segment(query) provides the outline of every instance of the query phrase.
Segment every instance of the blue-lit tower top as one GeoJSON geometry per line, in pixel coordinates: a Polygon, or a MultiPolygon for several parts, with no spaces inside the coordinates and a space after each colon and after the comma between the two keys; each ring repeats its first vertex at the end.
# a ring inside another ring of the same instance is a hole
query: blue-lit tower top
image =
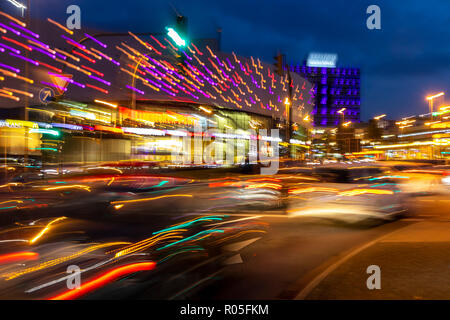
{"type": "Polygon", "coordinates": [[[319,127],[335,127],[343,122],[352,121],[354,124],[360,122],[360,108],[361,104],[360,97],[360,68],[326,67],[309,67],[305,60],[304,65],[290,66],[290,71],[299,74],[314,84],[315,103],[313,111],[314,119],[314,126],[319,127]],[[345,108],[345,111],[337,112],[345,108]]]}

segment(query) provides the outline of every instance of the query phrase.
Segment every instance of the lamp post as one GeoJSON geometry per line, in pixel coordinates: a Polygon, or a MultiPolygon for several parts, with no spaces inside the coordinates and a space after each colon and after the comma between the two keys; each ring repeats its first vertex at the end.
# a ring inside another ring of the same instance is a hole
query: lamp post
{"type": "Polygon", "coordinates": [[[344,112],[346,109],[347,108],[343,108],[338,111],[336,112],[342,115],[342,120],[341,124],[345,123],[344,122],[345,115],[344,112]]]}
{"type": "MultiPolygon", "coordinates": [[[[24,145],[25,149],[24,160],[24,171],[27,171],[27,166],[29,155],[29,143],[28,138],[29,140],[28,128],[25,128],[25,141],[24,145]]],[[[24,116],[24,120],[27,121],[29,120],[28,107],[29,104],[28,95],[25,96],[24,116]]],[[[29,28],[30,20],[30,0],[27,0],[26,15],[26,23],[29,28]]],[[[29,63],[30,62],[26,61],[25,66],[25,77],[29,79],[29,63]]],[[[28,87],[29,89],[28,83],[27,81],[25,84],[25,91],[29,92],[28,87]]],[[[28,60],[29,57],[29,51],[25,49],[25,55],[28,60]]],[[[23,11],[24,9],[22,6],[22,14],[23,16],[23,11]]]]}
{"type": "Polygon", "coordinates": [[[434,99],[444,95],[445,93],[443,92],[442,92],[429,96],[427,96],[426,99],[427,100],[429,101],[430,114],[430,118],[432,121],[433,117],[433,101],[434,99]]]}
{"type": "Polygon", "coordinates": [[[381,114],[383,115],[376,116],[372,119],[376,120],[379,120],[387,116],[385,115],[387,114],[381,114]]]}

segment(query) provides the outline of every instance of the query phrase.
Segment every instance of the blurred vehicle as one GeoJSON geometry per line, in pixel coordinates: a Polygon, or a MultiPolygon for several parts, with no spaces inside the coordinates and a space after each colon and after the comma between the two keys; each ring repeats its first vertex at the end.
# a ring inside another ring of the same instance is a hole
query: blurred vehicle
{"type": "Polygon", "coordinates": [[[137,174],[125,174],[116,168],[104,167],[94,167],[80,171],[73,170],[58,174],[36,175],[36,179],[11,181],[0,188],[0,207],[2,211],[0,233],[0,298],[17,299],[97,299],[135,298],[158,299],[174,299],[187,296],[202,286],[197,282],[206,283],[214,279],[210,274],[218,274],[236,259],[239,249],[233,249],[236,243],[259,240],[266,232],[268,225],[258,220],[259,216],[242,216],[243,212],[259,212],[280,206],[281,180],[262,176],[229,177],[202,181],[164,176],[137,174]],[[69,267],[78,268],[83,280],[78,291],[67,287],[70,279],[69,267]]]}
{"type": "Polygon", "coordinates": [[[204,283],[215,280],[209,275],[219,273],[231,263],[229,259],[239,253],[239,249],[234,248],[236,243],[249,240],[255,241],[265,234],[267,227],[265,223],[248,220],[243,221],[226,215],[210,215],[176,216],[168,214],[154,214],[147,224],[73,219],[62,216],[55,218],[43,218],[0,229],[0,298],[15,299],[107,299],[131,298],[154,299],[174,299],[186,297],[201,286],[199,282],[202,278],[204,283]],[[75,277],[79,275],[78,289],[75,277]]]}
{"type": "Polygon", "coordinates": [[[445,183],[447,181],[445,177],[450,170],[449,166],[431,166],[428,164],[419,163],[415,164],[395,164],[390,166],[392,173],[392,178],[396,180],[401,190],[408,194],[417,196],[424,195],[429,195],[445,193],[449,191],[445,183]]]}
{"type": "Polygon", "coordinates": [[[351,223],[369,224],[394,220],[406,211],[405,206],[405,195],[398,187],[396,183],[385,176],[386,168],[371,166],[353,167],[343,165],[316,167],[312,175],[321,181],[306,184],[302,184],[289,190],[289,196],[291,200],[289,214],[296,216],[310,216],[351,223]],[[382,182],[378,179],[383,177],[382,182]]]}

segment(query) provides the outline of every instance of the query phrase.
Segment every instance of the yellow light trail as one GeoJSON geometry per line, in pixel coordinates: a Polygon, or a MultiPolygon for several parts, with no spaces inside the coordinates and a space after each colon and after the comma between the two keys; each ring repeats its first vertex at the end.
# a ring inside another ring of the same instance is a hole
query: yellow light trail
{"type": "Polygon", "coordinates": [[[49,191],[58,190],[71,189],[75,188],[78,189],[82,189],[90,192],[91,191],[90,187],[83,185],[69,185],[65,186],[49,187],[47,187],[42,190],[49,191]]]}
{"type": "Polygon", "coordinates": [[[55,259],[44,262],[32,267],[27,268],[17,272],[14,272],[2,275],[2,277],[7,278],[4,280],[11,280],[21,276],[27,274],[47,268],[52,267],[61,263],[71,260],[80,256],[102,248],[119,245],[129,244],[129,242],[112,242],[90,246],[84,249],[70,255],[55,259]]]}
{"type": "Polygon", "coordinates": [[[372,194],[385,195],[389,195],[394,194],[394,192],[390,190],[376,189],[352,189],[354,190],[350,190],[344,191],[339,193],[339,195],[344,196],[354,196],[364,194],[372,194]]]}
{"type": "Polygon", "coordinates": [[[29,240],[29,243],[32,244],[42,237],[50,228],[51,225],[59,221],[65,220],[67,218],[65,217],[60,217],[53,220],[46,225],[33,239],[29,240]]]}
{"type": "Polygon", "coordinates": [[[308,187],[306,188],[302,188],[290,190],[289,191],[290,194],[311,193],[309,192],[338,192],[338,189],[333,188],[321,187],[308,187]]]}
{"type": "Polygon", "coordinates": [[[146,249],[159,242],[169,239],[181,239],[184,237],[180,235],[179,236],[179,232],[186,231],[186,229],[179,229],[179,230],[167,233],[164,233],[158,234],[150,238],[141,241],[131,245],[124,249],[119,251],[115,254],[114,258],[116,258],[129,254],[146,249]]]}
{"type": "Polygon", "coordinates": [[[213,113],[212,112],[212,111],[202,106],[198,108],[209,114],[213,113]]]}
{"type": "Polygon", "coordinates": [[[116,104],[111,103],[104,101],[95,99],[94,102],[109,106],[113,108],[117,108],[119,106],[116,104]]]}
{"type": "Polygon", "coordinates": [[[141,202],[157,200],[159,199],[173,197],[193,197],[192,195],[186,194],[182,194],[178,195],[168,195],[160,196],[152,198],[148,198],[140,199],[116,201],[111,202],[111,204],[121,204],[130,203],[141,202]]]}
{"type": "Polygon", "coordinates": [[[5,13],[0,11],[0,15],[2,15],[9,19],[10,19],[23,27],[26,27],[26,24],[23,22],[5,13]]]}

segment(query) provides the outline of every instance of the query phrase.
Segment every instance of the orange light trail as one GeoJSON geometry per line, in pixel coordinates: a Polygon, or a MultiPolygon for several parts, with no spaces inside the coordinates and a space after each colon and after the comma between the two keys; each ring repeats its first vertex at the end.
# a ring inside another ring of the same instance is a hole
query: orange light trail
{"type": "Polygon", "coordinates": [[[20,90],[4,87],[2,88],[5,90],[11,91],[13,92],[28,96],[28,97],[33,98],[34,95],[30,93],[20,90]]]}
{"type": "Polygon", "coordinates": [[[32,252],[18,252],[16,253],[7,254],[3,255],[0,255],[0,264],[4,264],[18,261],[29,260],[34,260],[38,259],[39,255],[38,253],[32,252]]]}
{"type": "Polygon", "coordinates": [[[51,23],[60,28],[71,35],[73,35],[73,31],[72,31],[67,28],[63,26],[57,22],[49,18],[47,20],[51,23]]]}
{"type": "Polygon", "coordinates": [[[394,193],[394,192],[390,190],[376,189],[354,189],[352,190],[344,191],[339,193],[339,195],[346,196],[354,196],[364,194],[370,194],[389,195],[394,193]]]}
{"type": "Polygon", "coordinates": [[[96,61],[95,60],[90,58],[83,54],[75,50],[72,50],[73,53],[81,57],[82,57],[92,63],[96,63],[96,61]]]}
{"type": "Polygon", "coordinates": [[[2,97],[17,101],[20,101],[20,98],[13,96],[12,96],[5,94],[0,93],[0,97],[2,97]]]}
{"type": "Polygon", "coordinates": [[[62,220],[66,219],[66,217],[61,217],[57,218],[48,223],[35,237],[28,242],[31,244],[32,244],[42,237],[50,228],[50,227],[52,224],[62,220]]]}
{"type": "Polygon", "coordinates": [[[131,203],[140,202],[151,201],[160,199],[164,198],[177,197],[193,197],[192,195],[186,194],[181,194],[179,195],[168,195],[160,196],[152,198],[136,199],[132,200],[114,201],[110,203],[113,204],[118,204],[131,203]]]}
{"type": "Polygon", "coordinates": [[[104,76],[104,74],[100,72],[88,67],[84,65],[81,65],[81,67],[85,68],[85,69],[97,74],[98,75],[102,77],[104,76]]]}
{"type": "Polygon", "coordinates": [[[45,189],[42,190],[49,191],[58,190],[71,189],[75,188],[76,189],[82,189],[90,192],[91,191],[90,187],[83,185],[70,185],[66,186],[50,187],[43,188],[45,189]]]}
{"type": "Polygon", "coordinates": [[[91,88],[95,89],[106,94],[110,93],[109,92],[109,91],[95,86],[93,85],[87,84],[85,85],[91,88]]]}
{"type": "Polygon", "coordinates": [[[17,41],[4,36],[2,36],[2,40],[3,39],[7,41],[15,44],[24,48],[29,51],[32,51],[32,49],[28,46],[17,41]]]}
{"type": "Polygon", "coordinates": [[[289,190],[289,194],[296,194],[314,192],[338,192],[338,189],[333,188],[319,187],[310,187],[306,188],[302,188],[289,190]]]}
{"type": "Polygon", "coordinates": [[[75,299],[79,297],[97,289],[123,276],[140,271],[148,271],[153,270],[156,266],[156,262],[144,262],[140,263],[136,263],[116,268],[82,285],[78,289],[74,289],[55,296],[48,300],[70,300],[75,299]]]}
{"type": "Polygon", "coordinates": [[[47,268],[52,267],[59,264],[76,258],[80,256],[102,248],[119,245],[129,244],[129,242],[112,242],[90,246],[84,249],[67,256],[62,257],[47,261],[39,264],[35,266],[24,269],[20,271],[2,275],[7,280],[11,280],[26,274],[41,270],[47,268]]]}
{"type": "Polygon", "coordinates": [[[259,179],[255,179],[247,180],[247,182],[251,182],[264,181],[281,182],[281,180],[273,178],[257,178],[259,179]]]}
{"type": "Polygon", "coordinates": [[[259,183],[255,184],[252,184],[245,187],[245,189],[249,189],[264,188],[269,188],[277,190],[281,189],[283,187],[279,184],[269,183],[259,183]]]}
{"type": "Polygon", "coordinates": [[[56,72],[61,73],[62,71],[61,69],[57,68],[42,62],[38,60],[36,60],[39,64],[48,68],[56,72]]]}
{"type": "Polygon", "coordinates": [[[26,24],[23,22],[5,13],[0,11],[0,15],[2,15],[11,20],[15,22],[23,27],[26,27],[26,24]]]}

